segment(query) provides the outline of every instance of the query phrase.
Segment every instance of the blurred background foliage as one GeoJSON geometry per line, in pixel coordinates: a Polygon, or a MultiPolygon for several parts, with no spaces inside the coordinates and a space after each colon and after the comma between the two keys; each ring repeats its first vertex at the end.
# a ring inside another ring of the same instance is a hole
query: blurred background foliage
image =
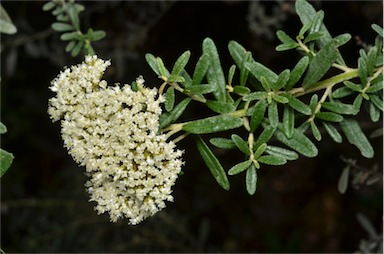
{"type": "MultiPolygon", "coordinates": [[[[371,140],[376,152],[373,160],[363,159],[356,148],[345,142],[337,144],[325,137],[319,145],[319,156],[313,159],[301,158],[282,167],[265,167],[260,170],[258,189],[254,196],[247,195],[242,176],[230,177],[231,190],[227,192],[218,186],[199,156],[192,137],[179,142],[180,148],[186,149],[184,175],[180,176],[174,188],[175,203],[169,203],[166,209],[139,225],[130,227],[124,219],[115,224],[110,223],[107,215],[97,216],[84,189],[84,170],[73,161],[62,146],[59,124],[52,124],[47,113],[47,101],[52,95],[48,88],[50,82],[62,68],[82,61],[82,55],[74,58],[64,51],[66,43],[59,40],[60,34],[53,31],[50,26],[56,19],[48,12],[42,11],[43,1],[1,1],[18,30],[15,35],[1,35],[1,120],[8,128],[8,134],[2,136],[1,146],[15,155],[14,163],[1,180],[1,248],[6,252],[350,252],[358,251],[362,239],[369,240],[369,235],[356,218],[357,213],[364,213],[378,233],[382,235],[383,197],[381,180],[367,186],[367,175],[382,178],[382,137],[371,140]],[[340,156],[356,160],[354,184],[342,196],[337,189],[338,179],[346,163],[340,156]]],[[[148,52],[161,57],[170,67],[180,54],[188,49],[192,51],[191,62],[196,61],[201,53],[201,42],[206,37],[212,38],[218,47],[225,70],[232,64],[227,48],[228,40],[235,40],[252,52],[255,59],[277,72],[293,67],[300,56],[291,52],[275,52],[274,47],[279,44],[274,34],[278,28],[294,36],[300,27],[299,19],[294,14],[294,2],[272,1],[226,1],[213,2],[161,1],[84,1],[85,11],[81,13],[81,23],[84,30],[90,27],[106,31],[107,37],[93,45],[99,57],[113,60],[105,78],[112,82],[130,83],[140,74],[144,76],[148,86],[159,86],[161,83],[145,62],[144,55],[148,52]]],[[[369,28],[372,23],[382,24],[383,1],[318,1],[311,3],[325,11],[325,22],[332,35],[349,32],[355,39],[341,49],[347,64],[355,68],[359,49],[374,41],[375,32],[369,28]]],[[[240,154],[216,151],[227,170],[239,160],[240,154]]],[[[196,102],[185,117],[192,119],[210,112],[196,102]]],[[[368,135],[382,123],[372,124],[368,117],[359,119],[364,130],[368,135]]]]}

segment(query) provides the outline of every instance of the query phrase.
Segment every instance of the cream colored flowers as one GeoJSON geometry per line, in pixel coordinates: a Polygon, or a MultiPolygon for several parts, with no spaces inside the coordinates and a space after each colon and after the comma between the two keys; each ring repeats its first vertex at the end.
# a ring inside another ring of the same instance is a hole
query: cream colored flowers
{"type": "Polygon", "coordinates": [[[51,89],[57,96],[50,99],[48,112],[53,121],[61,119],[63,143],[75,161],[86,167],[86,171],[91,179],[85,184],[92,200],[97,202],[96,210],[100,213],[108,212],[112,221],[116,221],[122,217],[128,217],[131,224],[136,224],[166,207],[165,201],[173,201],[171,188],[177,178],[183,163],[180,158],[183,151],[177,150],[173,142],[167,142],[164,134],[157,135],[161,110],[160,104],[165,99],[157,94],[157,89],[150,89],[143,86],[144,81],[142,77],[137,78],[138,92],[133,91],[130,85],[125,85],[120,88],[117,84],[113,87],[107,87],[107,82],[101,79],[110,62],[99,59],[95,56],[88,56],[82,64],[65,69],[52,82],[51,89]]]}

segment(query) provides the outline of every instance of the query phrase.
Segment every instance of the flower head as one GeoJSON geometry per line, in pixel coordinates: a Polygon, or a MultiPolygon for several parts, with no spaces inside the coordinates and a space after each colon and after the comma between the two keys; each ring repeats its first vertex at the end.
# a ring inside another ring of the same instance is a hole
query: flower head
{"type": "Polygon", "coordinates": [[[51,90],[57,93],[55,97],[50,99],[48,112],[54,122],[62,118],[62,136],[65,146],[74,160],[86,167],[86,171],[91,179],[85,184],[92,200],[97,202],[96,210],[100,213],[109,212],[112,221],[116,221],[121,217],[128,217],[131,224],[136,224],[159,211],[165,207],[165,201],[173,201],[171,186],[175,183],[183,163],[180,158],[183,152],[176,149],[174,142],[167,142],[165,135],[158,133],[161,110],[160,104],[164,101],[163,97],[159,96],[156,89],[150,89],[143,86],[144,80],[141,76],[137,79],[138,91],[133,91],[129,85],[108,87],[106,81],[100,79],[110,62],[99,59],[95,56],[87,56],[85,62],[65,70],[52,82],[51,90]]]}

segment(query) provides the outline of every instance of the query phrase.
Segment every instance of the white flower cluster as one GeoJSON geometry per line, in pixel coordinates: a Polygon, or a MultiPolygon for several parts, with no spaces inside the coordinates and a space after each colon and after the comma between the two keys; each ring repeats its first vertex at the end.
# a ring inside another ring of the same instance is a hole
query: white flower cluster
{"type": "Polygon", "coordinates": [[[74,160],[86,167],[86,171],[91,179],[85,184],[92,200],[97,202],[96,210],[100,213],[109,212],[111,220],[115,222],[121,217],[128,217],[131,224],[137,224],[146,218],[155,214],[166,206],[165,201],[173,201],[172,188],[180,172],[183,163],[180,159],[182,151],[176,149],[173,141],[167,142],[164,134],[157,135],[163,97],[159,96],[156,89],[150,89],[143,86],[144,81],[141,76],[137,79],[138,91],[133,91],[130,85],[107,87],[106,80],[100,80],[110,62],[99,59],[95,56],[88,56],[82,64],[65,69],[57,78],[52,81],[50,89],[58,94],[50,99],[48,112],[54,122],[62,118],[62,136],[65,146],[74,160]]]}

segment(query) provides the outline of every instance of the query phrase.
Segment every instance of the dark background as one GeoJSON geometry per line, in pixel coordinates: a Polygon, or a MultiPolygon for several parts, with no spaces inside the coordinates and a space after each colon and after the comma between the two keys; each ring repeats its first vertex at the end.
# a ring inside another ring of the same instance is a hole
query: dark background
{"type": "MultiPolygon", "coordinates": [[[[376,152],[374,159],[364,160],[356,148],[345,141],[341,144],[334,144],[326,134],[318,145],[319,157],[311,159],[303,158],[280,167],[264,167],[258,171],[258,188],[254,196],[249,196],[245,189],[244,174],[229,178],[232,190],[225,191],[219,187],[199,156],[192,136],[178,143],[181,148],[186,150],[184,173],[173,188],[175,201],[160,213],[136,226],[127,226],[127,219],[111,223],[107,214],[97,216],[84,188],[85,181],[84,170],[73,161],[62,146],[59,123],[52,124],[46,112],[48,99],[53,95],[48,88],[50,82],[62,68],[82,61],[82,56],[73,58],[63,50],[66,44],[59,40],[59,34],[49,28],[55,20],[51,13],[42,11],[43,1],[1,1],[18,29],[15,35],[1,35],[1,120],[9,129],[1,138],[1,147],[15,155],[14,163],[1,180],[1,248],[6,252],[350,252],[358,250],[360,239],[368,239],[367,233],[356,220],[356,213],[361,212],[367,216],[378,232],[382,234],[382,182],[371,186],[362,185],[349,188],[344,196],[337,191],[338,179],[345,165],[339,156],[356,159],[358,164],[368,172],[375,167],[382,172],[382,137],[371,140],[376,152]]],[[[107,37],[93,46],[99,57],[113,60],[106,78],[112,82],[131,83],[139,74],[144,75],[147,86],[159,86],[161,82],[145,62],[144,55],[148,52],[161,57],[169,68],[184,50],[191,50],[192,56],[187,69],[192,70],[201,52],[201,43],[207,36],[215,40],[226,73],[232,62],[227,49],[228,41],[235,40],[251,51],[255,59],[277,72],[293,67],[301,56],[293,52],[276,53],[274,49],[279,43],[273,32],[282,29],[294,37],[300,28],[298,17],[293,14],[293,3],[230,1],[162,2],[100,1],[96,2],[82,2],[87,8],[81,15],[83,32],[90,27],[107,31],[107,37]]],[[[361,42],[369,44],[374,42],[375,34],[370,27],[373,22],[382,25],[382,1],[351,2],[315,1],[315,8],[325,10],[325,23],[333,36],[350,32],[353,38],[341,51],[349,66],[355,67],[361,42]]],[[[232,151],[215,150],[227,170],[241,159],[241,155],[232,151]]],[[[369,134],[381,124],[372,124],[364,112],[359,117],[365,132],[369,134]]],[[[195,102],[184,118],[197,119],[205,108],[195,102]]]]}

